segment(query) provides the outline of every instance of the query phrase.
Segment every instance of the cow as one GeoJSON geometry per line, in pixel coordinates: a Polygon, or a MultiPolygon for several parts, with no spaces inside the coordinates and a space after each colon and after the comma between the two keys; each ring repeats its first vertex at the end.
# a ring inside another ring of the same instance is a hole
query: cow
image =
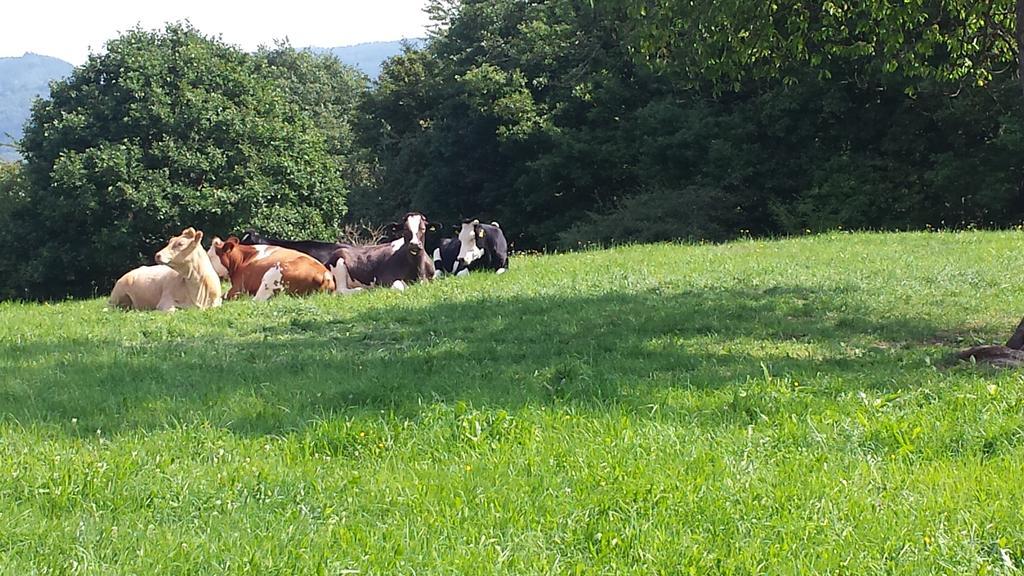
{"type": "Polygon", "coordinates": [[[291,241],[262,235],[253,230],[247,230],[240,240],[240,244],[247,245],[269,245],[282,247],[301,252],[311,256],[323,264],[327,263],[336,250],[351,244],[336,242],[327,242],[311,240],[291,241]]]}
{"type": "Polygon", "coordinates": [[[222,277],[231,279],[231,288],[226,297],[230,299],[244,293],[254,295],[254,300],[263,301],[280,292],[296,295],[303,295],[321,291],[333,291],[335,287],[334,278],[324,265],[309,255],[293,250],[277,246],[240,244],[238,237],[232,236],[223,241],[215,237],[209,250],[209,256],[217,273],[222,277]]]}
{"type": "Polygon", "coordinates": [[[457,238],[442,239],[439,247],[434,250],[432,255],[437,276],[444,272],[460,276],[474,270],[495,270],[497,274],[502,274],[508,269],[509,262],[507,241],[498,223],[482,224],[476,219],[464,221],[459,229],[457,238]]]}
{"type": "Polygon", "coordinates": [[[401,223],[392,224],[392,230],[401,233],[400,237],[389,243],[361,246],[345,246],[336,250],[331,260],[327,264],[335,278],[335,283],[338,292],[370,286],[386,286],[403,291],[410,282],[431,280],[434,276],[434,266],[424,247],[424,238],[428,223],[425,216],[416,212],[406,214],[401,223]]]}
{"type": "Polygon", "coordinates": [[[183,230],[180,235],[170,239],[167,245],[154,255],[157,265],[139,267],[123,275],[114,285],[109,300],[109,306],[117,308],[144,310],[158,310],[172,312],[180,308],[194,308],[205,309],[221,305],[221,287],[219,278],[207,254],[202,247],[203,232],[190,227],[183,230]]]}

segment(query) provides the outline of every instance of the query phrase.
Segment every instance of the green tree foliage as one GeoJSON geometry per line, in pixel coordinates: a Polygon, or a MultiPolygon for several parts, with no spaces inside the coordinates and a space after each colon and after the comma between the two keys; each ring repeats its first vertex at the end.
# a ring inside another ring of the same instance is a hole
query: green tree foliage
{"type": "Polygon", "coordinates": [[[29,198],[11,217],[22,229],[23,288],[37,298],[106,291],[117,275],[148,260],[167,236],[189,224],[220,235],[249,225],[276,234],[333,237],[345,212],[346,177],[366,171],[346,157],[353,151],[349,118],[358,103],[363,78],[328,57],[313,57],[284,47],[252,55],[202,35],[188,25],[175,24],[156,32],[134,30],[108,43],[106,53],[92,56],[67,79],[53,84],[51,99],[37,102],[21,143],[29,198]]]}
{"type": "Polygon", "coordinates": [[[22,241],[20,227],[13,226],[13,214],[24,207],[26,200],[26,188],[22,171],[20,165],[15,163],[0,163],[0,245],[7,246],[6,250],[0,251],[0,265],[4,278],[0,282],[0,300],[25,296],[16,287],[24,275],[24,269],[20,260],[22,241]]]}
{"type": "Polygon", "coordinates": [[[1013,17],[1009,3],[908,2],[762,3],[738,0],[723,3],[640,1],[597,3],[551,0],[533,2],[469,0],[431,3],[439,28],[423,50],[411,51],[387,63],[366,111],[374,120],[371,142],[379,152],[381,184],[371,204],[394,212],[415,206],[445,221],[465,216],[500,219],[519,247],[570,247],[591,242],[726,238],[740,233],[773,234],[834,227],[887,228],[1012,224],[1024,217],[1024,116],[1014,73],[1013,17]]]}
{"type": "Polygon", "coordinates": [[[743,81],[780,77],[793,82],[810,69],[828,78],[836,67],[854,65],[866,74],[874,71],[897,72],[906,77],[987,83],[995,72],[1013,60],[1017,53],[1014,35],[1015,0],[974,1],[970,0],[913,0],[902,2],[887,0],[775,0],[767,3],[744,0],[623,0],[631,25],[631,45],[644,57],[684,78],[739,89],[743,81]]]}
{"type": "Polygon", "coordinates": [[[423,51],[410,51],[385,65],[367,111],[379,122],[375,140],[382,166],[381,200],[386,204],[415,206],[446,221],[477,215],[500,220],[522,246],[542,245],[573,223],[579,209],[607,204],[636,185],[629,144],[617,136],[628,127],[621,122],[622,105],[633,94],[645,94],[648,71],[634,68],[619,39],[618,23],[588,6],[562,0],[530,3],[499,1],[433,5],[434,13],[443,19],[443,32],[431,40],[423,51]]]}
{"type": "Polygon", "coordinates": [[[296,50],[286,45],[270,49],[261,49],[256,56],[263,64],[263,75],[274,80],[285,89],[290,101],[324,134],[330,154],[339,162],[346,182],[351,187],[366,186],[369,182],[372,159],[369,151],[357,143],[361,113],[360,106],[369,88],[369,79],[362,73],[343,63],[334,56],[296,50]]]}

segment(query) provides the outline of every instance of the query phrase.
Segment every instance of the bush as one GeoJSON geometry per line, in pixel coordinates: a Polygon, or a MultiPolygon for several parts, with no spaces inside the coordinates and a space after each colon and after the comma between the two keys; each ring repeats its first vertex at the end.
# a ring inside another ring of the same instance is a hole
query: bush
{"type": "Polygon", "coordinates": [[[587,217],[559,235],[560,246],[569,249],[592,245],[610,245],[629,242],[638,242],[642,243],[679,240],[694,241],[723,241],[738,234],[739,213],[727,194],[718,189],[701,186],[690,186],[679,190],[660,190],[647,192],[622,199],[616,207],[606,213],[588,213],[587,217]]]}

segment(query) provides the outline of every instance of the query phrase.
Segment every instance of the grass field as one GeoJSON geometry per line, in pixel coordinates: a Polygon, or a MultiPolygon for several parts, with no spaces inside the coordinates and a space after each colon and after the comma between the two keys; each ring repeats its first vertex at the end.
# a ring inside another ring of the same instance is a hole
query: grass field
{"type": "Polygon", "coordinates": [[[660,245],[517,259],[505,276],[474,275],[396,291],[227,304],[218,310],[163,314],[105,312],[103,300],[0,306],[0,574],[921,574],[1014,573],[1009,564],[1024,565],[1024,379],[1020,373],[949,362],[955,348],[1005,340],[1024,312],[1020,232],[950,234],[836,234],[781,241],[746,241],[710,246],[660,245]]]}

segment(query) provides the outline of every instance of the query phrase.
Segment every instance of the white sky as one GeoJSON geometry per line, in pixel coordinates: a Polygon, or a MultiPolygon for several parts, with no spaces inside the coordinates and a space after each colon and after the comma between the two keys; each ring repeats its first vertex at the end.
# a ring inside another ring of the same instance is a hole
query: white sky
{"type": "Polygon", "coordinates": [[[162,28],[165,22],[188,19],[199,31],[208,36],[221,36],[224,41],[251,51],[261,44],[272,45],[275,39],[288,39],[295,48],[310,46],[329,47],[424,36],[429,20],[423,12],[426,0],[340,0],[319,2],[310,0],[273,0],[269,2],[204,0],[16,0],[5,3],[0,15],[0,56],[18,56],[30,52],[57,57],[77,65],[82,64],[90,52],[102,52],[106,41],[137,25],[147,29],[162,28]]]}

